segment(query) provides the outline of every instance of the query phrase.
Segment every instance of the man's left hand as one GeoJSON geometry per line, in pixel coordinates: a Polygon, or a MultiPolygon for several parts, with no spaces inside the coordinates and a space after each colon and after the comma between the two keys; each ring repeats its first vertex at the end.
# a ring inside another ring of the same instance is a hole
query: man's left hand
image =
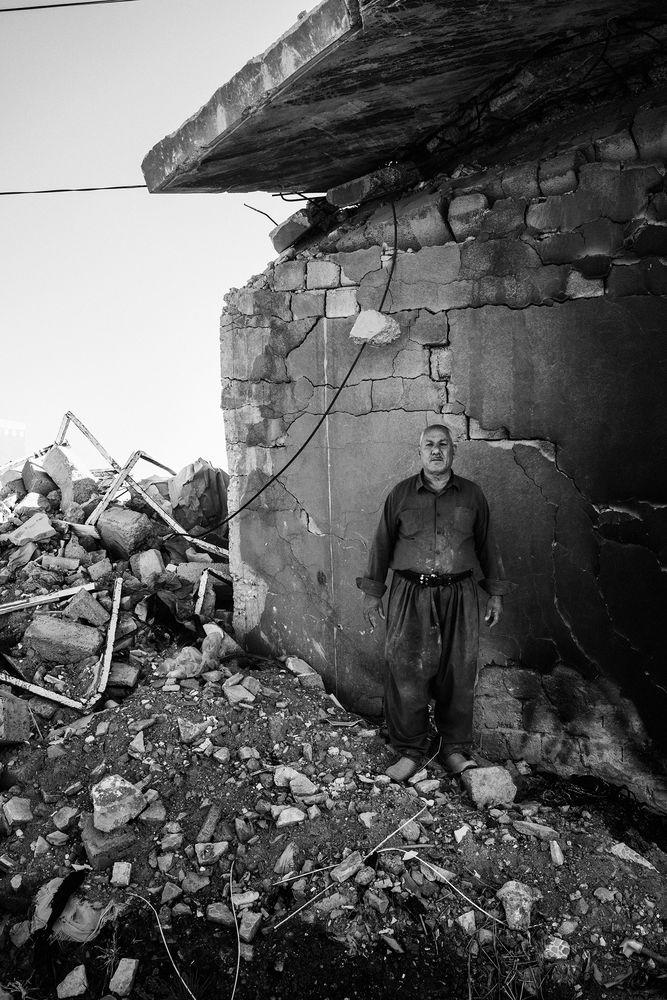
{"type": "Polygon", "coordinates": [[[500,620],[502,613],[503,602],[501,596],[491,596],[488,601],[487,605],[487,609],[485,617],[485,623],[492,629],[500,620]]]}

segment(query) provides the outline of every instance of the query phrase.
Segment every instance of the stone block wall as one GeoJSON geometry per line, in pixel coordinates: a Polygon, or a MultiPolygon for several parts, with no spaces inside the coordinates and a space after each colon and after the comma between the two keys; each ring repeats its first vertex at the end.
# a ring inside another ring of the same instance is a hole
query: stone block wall
{"type": "MultiPolygon", "coordinates": [[[[229,525],[237,627],[253,647],[300,655],[313,664],[336,695],[366,712],[380,708],[382,639],[365,630],[355,578],[364,568],[369,540],[390,486],[418,469],[417,440],[422,427],[435,419],[448,423],[458,447],[455,469],[480,483],[490,502],[509,573],[516,586],[500,626],[484,635],[481,663],[497,665],[481,678],[514,677],[519,664],[546,678],[566,663],[608,713],[637,713],[628,737],[637,750],[663,738],[667,705],[661,621],[665,600],[664,554],[666,541],[664,379],[667,272],[667,195],[664,182],[667,139],[664,108],[645,106],[624,123],[564,147],[555,141],[547,156],[450,178],[435,178],[399,200],[365,204],[317,242],[285,254],[245,287],[229,293],[221,324],[222,388],[231,475],[229,510],[236,509],[291,460],[315,426],[359,351],[348,336],[360,309],[377,309],[387,286],[396,244],[396,261],[384,308],[400,324],[401,338],[387,346],[366,348],[322,427],[286,472],[229,525]]],[[[498,711],[508,712],[508,726],[482,726],[486,745],[491,730],[530,734],[523,705],[519,716],[501,687],[498,711]]],[[[569,755],[583,770],[602,760],[618,733],[604,729],[591,743],[594,751],[569,755]]],[[[490,748],[499,755],[519,752],[520,737],[497,737],[490,748]]],[[[534,722],[545,705],[541,687],[535,694],[534,722]]]]}

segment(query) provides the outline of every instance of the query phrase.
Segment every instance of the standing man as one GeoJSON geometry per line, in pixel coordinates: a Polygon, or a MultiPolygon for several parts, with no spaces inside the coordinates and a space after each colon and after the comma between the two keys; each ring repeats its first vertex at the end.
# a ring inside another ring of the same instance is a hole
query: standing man
{"type": "Polygon", "coordinates": [[[479,629],[478,589],[472,574],[477,560],[484,576],[480,584],[489,594],[484,622],[491,628],[501,619],[503,595],[509,588],[491,530],[488,505],[479,485],[452,472],[455,449],[448,427],[436,423],[423,430],[418,446],[422,465],[420,472],[398,483],[389,494],[371,547],[366,575],[356,581],[365,594],[363,612],[372,630],[384,615],[382,600],[388,568],[394,569],[386,621],[384,712],[390,740],[399,757],[385,772],[395,781],[407,781],[420,767],[429,750],[428,702],[435,701],[434,717],[439,739],[439,761],[450,774],[459,774],[476,763],[471,759],[473,702],[477,669],[479,629]]]}

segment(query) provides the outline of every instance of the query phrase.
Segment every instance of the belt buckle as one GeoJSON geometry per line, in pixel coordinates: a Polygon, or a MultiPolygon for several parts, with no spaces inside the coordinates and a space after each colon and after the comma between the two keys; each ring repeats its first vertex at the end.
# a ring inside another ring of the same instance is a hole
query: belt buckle
{"type": "Polygon", "coordinates": [[[426,574],[422,573],[421,572],[419,579],[419,583],[422,585],[426,584],[427,578],[426,574]]]}

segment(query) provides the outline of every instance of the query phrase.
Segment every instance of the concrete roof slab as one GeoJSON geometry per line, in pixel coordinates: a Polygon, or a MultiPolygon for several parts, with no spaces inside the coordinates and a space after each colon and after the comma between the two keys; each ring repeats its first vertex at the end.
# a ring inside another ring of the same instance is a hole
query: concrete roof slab
{"type": "Polygon", "coordinates": [[[426,141],[459,105],[511,75],[539,50],[571,37],[575,45],[578,33],[604,24],[617,15],[655,11],[654,0],[494,0],[459,0],[456,4],[433,0],[323,0],[261,55],[251,60],[178,130],[155,145],[141,164],[149,190],[166,192],[323,191],[393,160],[404,158],[415,145],[426,141]]]}

